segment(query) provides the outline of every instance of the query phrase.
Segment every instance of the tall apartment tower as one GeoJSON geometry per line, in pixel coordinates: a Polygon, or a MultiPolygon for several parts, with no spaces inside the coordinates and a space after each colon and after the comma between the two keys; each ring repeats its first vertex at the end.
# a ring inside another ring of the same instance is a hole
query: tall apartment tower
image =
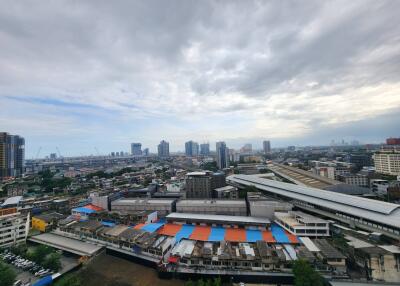
{"type": "Polygon", "coordinates": [[[189,141],[185,143],[185,152],[186,156],[191,156],[191,157],[200,155],[199,154],[199,146],[197,142],[191,141],[189,141]]]}
{"type": "Polygon", "coordinates": [[[263,142],[263,150],[264,154],[267,154],[271,152],[271,148],[270,141],[266,140],[264,141],[263,142]]]}
{"type": "Polygon", "coordinates": [[[210,154],[210,147],[209,143],[202,143],[204,144],[200,144],[200,155],[207,156],[211,155],[210,154]]]}
{"type": "Polygon", "coordinates": [[[158,146],[158,156],[161,157],[169,157],[169,143],[163,140],[162,140],[158,146]]]}
{"type": "Polygon", "coordinates": [[[135,156],[139,156],[142,155],[142,148],[141,150],[142,144],[140,143],[131,143],[131,154],[135,156]]]}
{"type": "Polygon", "coordinates": [[[16,177],[21,176],[24,172],[25,150],[25,142],[24,138],[17,135],[11,135],[5,132],[0,132],[0,178],[11,177],[16,177]]]}
{"type": "Polygon", "coordinates": [[[216,143],[216,153],[217,165],[219,169],[223,169],[228,167],[229,165],[229,150],[226,145],[226,143],[221,141],[216,143]]]}

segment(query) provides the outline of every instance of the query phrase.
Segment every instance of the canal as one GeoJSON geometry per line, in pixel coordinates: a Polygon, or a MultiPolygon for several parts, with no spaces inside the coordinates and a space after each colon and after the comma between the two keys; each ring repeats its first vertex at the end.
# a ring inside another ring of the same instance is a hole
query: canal
{"type": "Polygon", "coordinates": [[[184,281],[175,279],[167,280],[158,278],[156,270],[152,268],[114,256],[104,253],[96,257],[86,266],[79,270],[78,275],[85,286],[154,286],[184,286],[184,281]]]}

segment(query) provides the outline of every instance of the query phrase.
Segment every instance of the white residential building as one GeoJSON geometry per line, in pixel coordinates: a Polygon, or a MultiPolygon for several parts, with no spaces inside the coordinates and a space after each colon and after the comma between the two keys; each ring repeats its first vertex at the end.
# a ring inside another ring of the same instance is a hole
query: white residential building
{"type": "Polygon", "coordinates": [[[400,175],[400,151],[396,151],[395,150],[391,151],[382,151],[378,153],[375,153],[373,157],[376,171],[378,173],[386,174],[391,175],[400,175]]]}
{"type": "Polygon", "coordinates": [[[25,214],[18,213],[16,208],[10,208],[6,209],[0,209],[0,247],[5,247],[15,245],[26,241],[29,231],[30,217],[29,213],[25,214]]]}

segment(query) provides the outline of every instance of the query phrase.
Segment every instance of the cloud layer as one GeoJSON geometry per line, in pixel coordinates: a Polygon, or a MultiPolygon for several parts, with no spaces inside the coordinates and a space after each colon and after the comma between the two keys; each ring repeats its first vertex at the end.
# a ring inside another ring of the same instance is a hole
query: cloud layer
{"type": "Polygon", "coordinates": [[[0,11],[0,129],[26,136],[28,155],[33,156],[41,145],[46,152],[54,152],[57,145],[66,155],[95,153],[94,146],[103,152],[127,150],[129,142],[138,141],[154,150],[157,142],[163,139],[170,141],[172,150],[182,150],[185,140],[209,141],[226,140],[234,148],[247,141],[260,142],[264,137],[283,144],[299,143],[303,144],[328,143],[331,139],[358,138],[382,142],[382,136],[398,136],[399,129],[385,120],[400,111],[400,20],[398,16],[400,1],[387,1],[229,1],[88,1],[6,1],[0,11]],[[367,135],[356,132],[362,122],[374,122],[367,135]]]}

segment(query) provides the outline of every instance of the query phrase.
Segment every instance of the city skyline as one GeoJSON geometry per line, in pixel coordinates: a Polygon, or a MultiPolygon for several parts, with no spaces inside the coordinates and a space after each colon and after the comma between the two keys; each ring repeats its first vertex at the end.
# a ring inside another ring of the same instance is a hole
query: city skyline
{"type": "Polygon", "coordinates": [[[182,151],[185,141],[192,140],[199,143],[225,141],[229,147],[237,149],[247,142],[260,149],[265,138],[275,147],[317,145],[329,145],[331,140],[357,140],[364,143],[381,143],[386,138],[399,136],[400,109],[399,60],[399,1],[332,1],[328,2],[312,1],[305,3],[203,1],[199,2],[150,1],[144,5],[138,2],[121,2],[118,6],[102,1],[96,3],[44,2],[20,3],[6,0],[7,9],[0,11],[1,30],[0,35],[0,131],[22,135],[26,141],[26,158],[33,158],[41,148],[40,157],[60,151],[63,156],[86,155],[116,151],[130,151],[130,142],[140,142],[154,154],[161,139],[171,142],[171,152],[182,151]]]}

